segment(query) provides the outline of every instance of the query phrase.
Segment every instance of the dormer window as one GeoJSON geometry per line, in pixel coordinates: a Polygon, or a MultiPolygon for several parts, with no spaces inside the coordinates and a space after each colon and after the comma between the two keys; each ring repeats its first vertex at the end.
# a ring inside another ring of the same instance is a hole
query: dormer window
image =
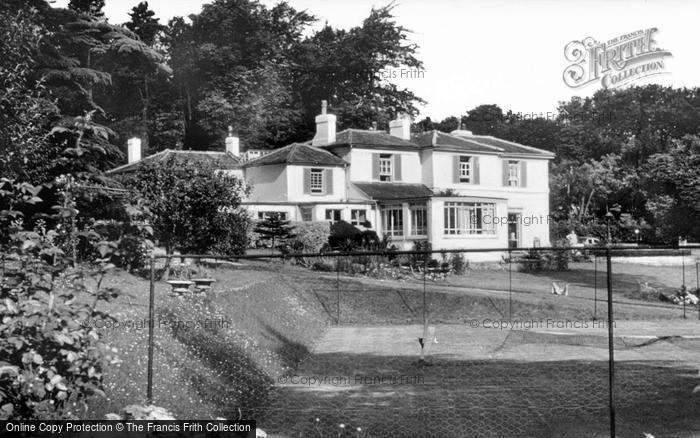
{"type": "Polygon", "coordinates": [[[392,154],[380,154],[379,163],[379,177],[380,181],[392,181],[392,154]]]}

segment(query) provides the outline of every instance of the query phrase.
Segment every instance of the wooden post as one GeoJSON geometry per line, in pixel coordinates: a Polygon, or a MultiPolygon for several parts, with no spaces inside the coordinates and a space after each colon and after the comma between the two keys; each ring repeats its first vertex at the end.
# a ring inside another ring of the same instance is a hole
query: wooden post
{"type": "Polygon", "coordinates": [[[151,253],[150,262],[150,280],[149,303],[149,316],[148,325],[149,329],[148,340],[148,353],[147,386],[147,401],[149,405],[153,403],[153,396],[152,392],[153,386],[153,367],[154,345],[154,317],[155,281],[155,256],[151,253]]]}
{"type": "Polygon", "coordinates": [[[595,321],[597,318],[597,254],[594,253],[594,313],[593,320],[595,321]]]}
{"type": "Polygon", "coordinates": [[[340,262],[340,256],[336,257],[336,278],[337,304],[337,318],[336,325],[340,325],[340,293],[339,284],[340,262]]]}
{"type": "Polygon", "coordinates": [[[510,248],[509,248],[508,252],[509,270],[509,319],[513,320],[512,319],[512,252],[510,248]]]}
{"type": "Polygon", "coordinates": [[[616,438],[615,428],[616,430],[615,419],[615,399],[614,395],[615,391],[615,378],[614,355],[614,337],[613,324],[614,326],[613,309],[612,282],[611,263],[611,252],[610,245],[608,242],[608,248],[606,249],[607,269],[608,321],[608,336],[609,358],[609,402],[610,424],[610,438],[616,438]]]}

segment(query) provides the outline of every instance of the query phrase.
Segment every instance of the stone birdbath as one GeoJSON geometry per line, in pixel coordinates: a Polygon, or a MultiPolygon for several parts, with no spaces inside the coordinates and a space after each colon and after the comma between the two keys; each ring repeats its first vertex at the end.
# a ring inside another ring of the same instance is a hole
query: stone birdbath
{"type": "Polygon", "coordinates": [[[182,296],[190,292],[190,288],[195,282],[188,280],[170,280],[166,282],[171,285],[173,294],[177,296],[182,296]]]}
{"type": "Polygon", "coordinates": [[[216,280],[212,278],[195,278],[190,280],[195,284],[195,289],[199,292],[205,292],[211,289],[211,286],[216,280]]]}

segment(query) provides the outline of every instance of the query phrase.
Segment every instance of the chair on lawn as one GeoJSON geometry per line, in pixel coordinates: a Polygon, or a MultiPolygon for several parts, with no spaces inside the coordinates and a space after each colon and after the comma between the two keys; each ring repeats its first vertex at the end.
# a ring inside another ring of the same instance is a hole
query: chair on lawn
{"type": "Polygon", "coordinates": [[[563,286],[559,285],[555,282],[552,282],[552,286],[551,293],[555,295],[559,295],[568,296],[568,288],[569,284],[565,282],[563,286]]]}

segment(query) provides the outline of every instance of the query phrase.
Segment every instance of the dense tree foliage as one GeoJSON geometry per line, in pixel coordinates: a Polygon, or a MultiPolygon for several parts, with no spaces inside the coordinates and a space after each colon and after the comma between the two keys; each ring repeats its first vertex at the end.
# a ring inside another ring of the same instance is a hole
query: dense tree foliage
{"type": "Polygon", "coordinates": [[[283,1],[270,9],[257,1],[243,0],[217,0],[204,6],[200,14],[191,16],[191,24],[177,17],[169,23],[164,39],[173,68],[173,101],[178,102],[185,132],[185,146],[194,149],[220,147],[220,139],[231,124],[248,146],[267,148],[308,139],[314,128],[314,116],[318,114],[320,101],[327,100],[333,112],[339,116],[340,129],[347,126],[369,128],[375,120],[383,127],[399,112],[417,114],[416,104],[422,102],[414,94],[382,80],[380,70],[396,67],[422,68],[422,63],[415,57],[416,47],[407,42],[407,31],[394,22],[390,7],[373,9],[362,25],[346,31],[327,26],[304,37],[315,18],[306,12],[296,10],[283,1]]]}
{"type": "Polygon", "coordinates": [[[143,199],[151,214],[150,223],[156,238],[169,254],[176,250],[192,253],[217,253],[227,255],[242,254],[247,246],[248,231],[250,219],[247,212],[239,206],[248,193],[247,188],[241,179],[218,171],[213,166],[191,162],[179,163],[171,161],[146,164],[139,167],[138,171],[125,177],[125,184],[133,189],[143,199]]]}
{"type": "Polygon", "coordinates": [[[525,117],[510,111],[505,112],[496,105],[479,105],[459,118],[452,116],[438,123],[425,118],[416,124],[420,130],[437,129],[448,131],[459,124],[477,134],[490,135],[552,151],[557,154],[550,173],[551,209],[555,220],[553,228],[555,237],[561,237],[574,230],[581,234],[591,234],[606,238],[606,213],[618,204],[620,213],[614,213],[613,240],[634,241],[634,229],[639,229],[646,243],[675,243],[679,237],[700,240],[697,220],[700,208],[696,195],[700,178],[700,169],[697,165],[697,136],[700,132],[700,89],[677,89],[655,85],[617,90],[600,90],[589,98],[576,98],[560,103],[557,114],[525,117]]]}

